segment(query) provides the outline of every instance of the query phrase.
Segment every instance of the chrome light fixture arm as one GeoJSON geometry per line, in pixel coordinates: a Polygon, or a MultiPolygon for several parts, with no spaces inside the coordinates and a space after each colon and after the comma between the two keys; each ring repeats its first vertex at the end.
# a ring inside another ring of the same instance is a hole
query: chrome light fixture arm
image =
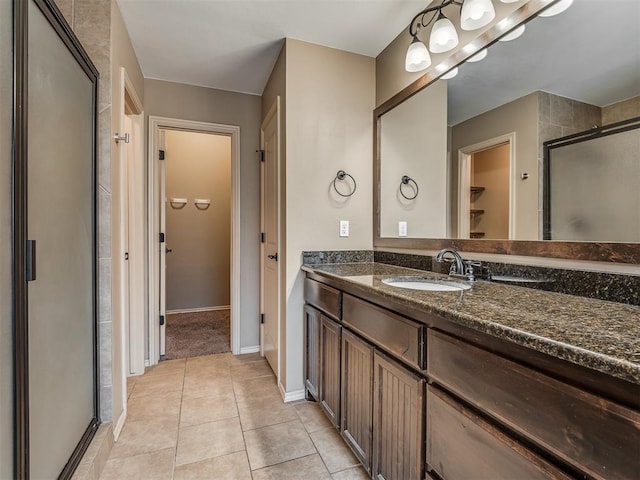
{"type": "Polygon", "coordinates": [[[462,1],[454,0],[443,0],[440,5],[426,8],[414,16],[408,27],[409,33],[412,37],[416,37],[421,28],[424,28],[428,26],[437,18],[442,14],[441,10],[452,4],[457,5],[461,7],[463,3],[462,1]],[[430,19],[425,24],[425,18],[430,12],[434,12],[430,19]]]}

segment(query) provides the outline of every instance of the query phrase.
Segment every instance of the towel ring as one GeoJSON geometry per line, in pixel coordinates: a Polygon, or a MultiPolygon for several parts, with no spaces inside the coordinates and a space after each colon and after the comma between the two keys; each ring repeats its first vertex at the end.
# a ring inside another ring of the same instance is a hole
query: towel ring
{"type": "Polygon", "coordinates": [[[412,200],[416,198],[418,196],[419,190],[418,184],[413,179],[406,175],[404,175],[401,180],[401,183],[399,187],[400,193],[404,198],[408,200],[412,200]],[[408,196],[404,193],[403,189],[403,185],[408,185],[409,183],[413,183],[415,191],[415,194],[412,196],[408,196]]]}
{"type": "Polygon", "coordinates": [[[356,192],[357,186],[355,179],[351,175],[347,173],[343,170],[339,170],[336,175],[333,181],[333,188],[340,196],[345,197],[350,197],[356,192]],[[346,194],[341,193],[338,189],[336,185],[337,180],[345,181],[345,177],[349,177],[353,183],[353,188],[350,193],[346,194]]]}

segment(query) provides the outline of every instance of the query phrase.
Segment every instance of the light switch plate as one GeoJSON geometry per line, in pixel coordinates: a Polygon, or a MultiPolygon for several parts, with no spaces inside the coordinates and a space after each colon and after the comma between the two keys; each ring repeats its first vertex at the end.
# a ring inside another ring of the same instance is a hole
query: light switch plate
{"type": "Polygon", "coordinates": [[[349,221],[347,220],[341,220],[340,223],[340,228],[339,233],[340,237],[348,237],[349,235],[349,221]]]}
{"type": "Polygon", "coordinates": [[[407,222],[405,221],[399,221],[398,224],[398,236],[401,237],[406,237],[407,235],[407,222]]]}

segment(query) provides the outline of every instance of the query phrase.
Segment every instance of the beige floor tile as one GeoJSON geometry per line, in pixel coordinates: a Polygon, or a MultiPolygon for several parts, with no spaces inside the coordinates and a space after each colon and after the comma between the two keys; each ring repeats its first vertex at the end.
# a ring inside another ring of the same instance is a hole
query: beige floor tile
{"type": "Polygon", "coordinates": [[[70,480],[95,480],[95,468],[93,462],[88,462],[82,461],[78,466],[75,471],[70,480]]]}
{"type": "Polygon", "coordinates": [[[207,397],[185,398],[182,403],[182,407],[180,415],[180,426],[182,427],[206,423],[229,418],[237,417],[238,415],[234,394],[231,391],[222,395],[207,397]]]}
{"type": "Polygon", "coordinates": [[[261,469],[253,471],[253,480],[330,480],[331,477],[320,457],[317,453],[305,457],[289,461],[261,469]]]}
{"type": "Polygon", "coordinates": [[[332,425],[330,421],[320,407],[318,403],[314,402],[302,402],[294,405],[300,419],[308,432],[312,433],[319,430],[331,427],[332,425]]]}
{"type": "Polygon", "coordinates": [[[233,380],[233,387],[237,401],[247,401],[253,398],[263,398],[267,396],[278,396],[282,398],[279,392],[274,376],[266,376],[257,378],[242,380],[233,380]]]}
{"type": "Polygon", "coordinates": [[[142,396],[167,393],[173,391],[181,391],[183,387],[184,373],[170,373],[166,375],[162,374],[140,377],[137,381],[132,391],[131,398],[142,396]]]}
{"type": "Polygon", "coordinates": [[[334,428],[332,427],[326,429],[322,429],[310,434],[312,440],[323,460],[328,470],[332,473],[343,470],[350,467],[359,465],[359,462],[334,428]]]}
{"type": "Polygon", "coordinates": [[[126,479],[145,480],[171,480],[173,472],[174,448],[169,448],[150,453],[109,460],[106,465],[100,477],[100,480],[122,480],[126,479]]]}
{"type": "Polygon", "coordinates": [[[177,418],[180,414],[182,395],[180,391],[176,391],[159,394],[149,395],[131,398],[128,402],[127,409],[127,422],[134,421],[159,419],[161,417],[173,417],[177,418]]]}
{"type": "Polygon", "coordinates": [[[243,431],[251,430],[262,427],[295,420],[298,418],[295,407],[284,403],[281,398],[275,397],[271,397],[263,398],[257,397],[245,402],[239,402],[237,404],[243,431]]]}
{"type": "Polygon", "coordinates": [[[332,475],[333,480],[369,480],[371,478],[364,468],[360,467],[356,467],[348,469],[337,472],[332,475]]]}
{"type": "Polygon", "coordinates": [[[178,434],[178,417],[162,417],[154,420],[132,421],[126,422],[118,439],[114,444],[109,457],[110,459],[141,454],[176,446],[178,434]]]}
{"type": "Polygon", "coordinates": [[[225,362],[212,362],[208,363],[203,362],[199,363],[187,363],[185,374],[187,377],[192,376],[206,376],[229,377],[231,374],[229,365],[225,362]]]}
{"type": "Polygon", "coordinates": [[[208,480],[212,479],[221,480],[251,480],[252,478],[245,450],[238,452],[184,465],[177,466],[174,475],[174,480],[208,480]]]}
{"type": "Polygon", "coordinates": [[[183,391],[183,398],[193,398],[209,396],[215,396],[228,394],[233,392],[233,384],[230,377],[208,376],[189,376],[185,378],[185,383],[183,391]]]}
{"type": "Polygon", "coordinates": [[[244,432],[245,442],[250,464],[252,470],[258,469],[316,453],[313,443],[300,421],[296,420],[291,422],[284,423],[244,432]]]}
{"type": "Polygon", "coordinates": [[[265,376],[273,376],[273,372],[267,362],[263,360],[253,362],[248,362],[230,366],[231,374],[234,380],[239,380],[250,379],[265,376]]]}
{"type": "Polygon", "coordinates": [[[181,428],[179,434],[176,461],[176,465],[181,465],[195,462],[244,450],[244,443],[238,417],[183,428],[181,428]]]}
{"type": "Polygon", "coordinates": [[[180,373],[184,373],[186,363],[185,359],[176,359],[174,360],[164,360],[160,361],[157,365],[150,367],[146,368],[144,375],[145,379],[150,376],[172,374],[180,373]]]}
{"type": "Polygon", "coordinates": [[[260,353],[253,353],[249,354],[234,355],[230,354],[228,360],[230,365],[246,363],[247,362],[252,362],[264,360],[264,357],[261,356],[260,353]]]}

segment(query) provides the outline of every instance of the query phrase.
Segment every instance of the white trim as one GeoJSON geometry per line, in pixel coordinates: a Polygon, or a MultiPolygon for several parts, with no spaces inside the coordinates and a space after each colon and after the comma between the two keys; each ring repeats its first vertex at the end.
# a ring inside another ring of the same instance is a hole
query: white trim
{"type": "Polygon", "coordinates": [[[257,346],[242,347],[241,346],[240,351],[241,356],[242,354],[259,353],[260,351],[260,345],[255,345],[257,346]]]}
{"type": "Polygon", "coordinates": [[[516,186],[517,182],[516,161],[516,133],[512,132],[500,136],[485,140],[469,146],[459,149],[458,154],[458,233],[457,238],[469,238],[470,234],[469,216],[468,214],[470,207],[470,194],[469,190],[471,171],[471,155],[506,143],[509,144],[510,167],[509,200],[509,239],[516,239],[516,186]]]}
{"type": "Polygon", "coordinates": [[[189,309],[185,309],[167,310],[166,313],[167,314],[194,313],[212,311],[217,311],[226,310],[230,309],[230,304],[225,306],[220,306],[202,307],[189,309]]]}
{"type": "Polygon", "coordinates": [[[290,392],[286,392],[282,384],[278,384],[279,390],[284,402],[287,403],[300,400],[304,400],[306,397],[306,393],[304,389],[290,392]]]}
{"type": "Polygon", "coordinates": [[[231,348],[233,354],[239,354],[240,348],[240,197],[240,126],[235,126],[154,116],[149,116],[148,138],[149,192],[149,292],[149,363],[154,366],[159,360],[160,328],[157,320],[159,316],[159,224],[158,214],[160,201],[159,195],[157,159],[158,143],[158,130],[163,129],[176,129],[227,135],[231,137],[232,226],[231,231],[231,328],[231,348]]]}
{"type": "Polygon", "coordinates": [[[113,430],[113,435],[114,441],[117,441],[126,421],[127,413],[126,407],[114,425],[113,430]]]}

